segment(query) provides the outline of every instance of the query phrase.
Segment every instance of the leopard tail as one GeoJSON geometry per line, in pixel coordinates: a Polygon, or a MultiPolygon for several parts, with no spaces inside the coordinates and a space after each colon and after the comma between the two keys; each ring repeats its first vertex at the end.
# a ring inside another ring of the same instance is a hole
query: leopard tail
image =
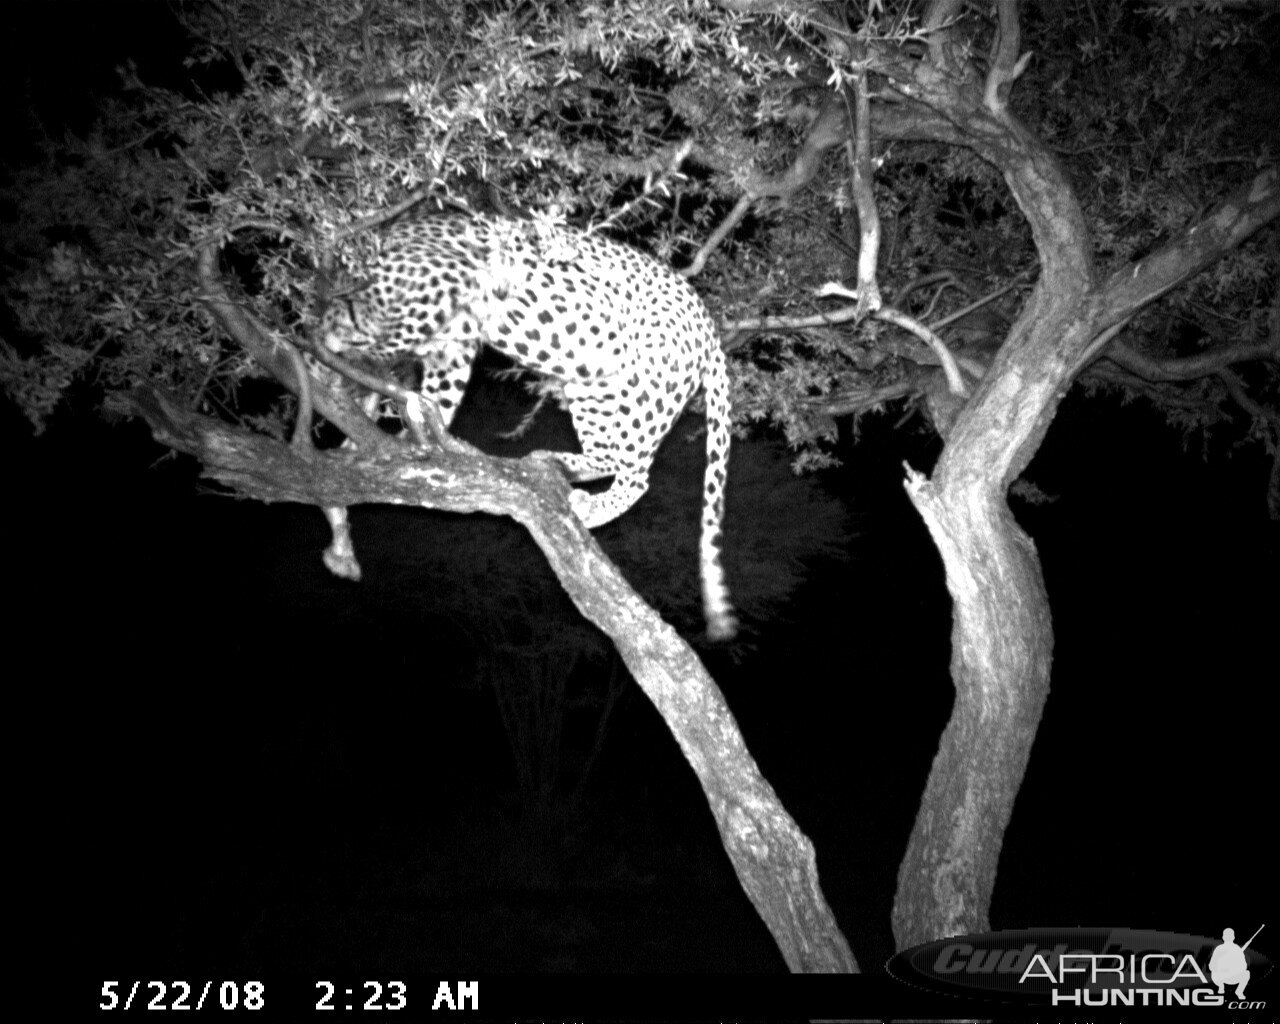
{"type": "Polygon", "coordinates": [[[723,349],[717,343],[708,355],[704,373],[705,407],[707,422],[706,462],[700,545],[700,570],[703,602],[708,638],[717,641],[730,639],[736,634],[738,623],[732,607],[722,562],[723,522],[731,430],[729,382],[723,349]]]}

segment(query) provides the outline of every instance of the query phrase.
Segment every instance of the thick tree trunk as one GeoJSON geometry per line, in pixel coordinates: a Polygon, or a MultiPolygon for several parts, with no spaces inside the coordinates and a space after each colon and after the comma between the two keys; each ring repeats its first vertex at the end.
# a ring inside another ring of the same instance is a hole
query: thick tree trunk
{"type": "Polygon", "coordinates": [[[957,691],[953,714],[941,738],[908,850],[900,867],[892,924],[899,949],[939,937],[990,930],[988,916],[1002,843],[1048,694],[1053,641],[1047,596],[1033,544],[1018,528],[999,524],[1003,510],[974,495],[941,497],[923,481],[912,481],[913,498],[942,553],[954,602],[952,674],[957,691]]]}
{"type": "MultiPolygon", "coordinates": [[[[953,603],[952,672],[957,693],[900,871],[892,920],[898,949],[946,936],[989,930],[989,910],[1002,844],[1048,694],[1053,636],[1045,584],[1033,542],[1016,525],[1006,503],[1007,489],[1033,456],[1070,381],[1076,355],[1092,340],[1088,301],[1094,278],[1086,224],[1069,184],[1052,154],[1006,109],[1002,92],[1016,75],[1017,23],[1002,9],[1003,39],[983,89],[955,64],[944,75],[929,60],[903,63],[895,53],[888,73],[903,93],[915,101],[916,117],[903,119],[889,131],[968,146],[999,169],[1031,228],[1042,266],[1034,293],[977,390],[958,415],[931,481],[911,474],[907,487],[943,558],[953,603]]],[[[955,59],[939,39],[931,56],[946,63],[955,59]]]]}
{"type": "MultiPolygon", "coordinates": [[[[1024,414],[1056,406],[1053,377],[1042,369],[1033,378],[1009,369],[1003,386],[975,396],[986,415],[962,417],[931,482],[911,473],[906,487],[942,555],[953,603],[952,672],[956,695],[952,716],[942,736],[907,851],[900,868],[892,925],[899,949],[945,936],[990,930],[989,911],[1001,847],[1049,691],[1053,633],[1046,589],[1034,543],[1015,523],[1005,501],[1006,479],[991,472],[992,465],[1008,464],[1011,427],[1020,421],[1008,403],[1022,404],[1024,414]],[[991,411],[1002,404],[1004,416],[991,411]]],[[[1039,323],[1024,352],[1047,343],[1062,315],[1039,323]]],[[[1037,417],[1024,415],[1022,423],[1032,424],[1037,417]]]]}

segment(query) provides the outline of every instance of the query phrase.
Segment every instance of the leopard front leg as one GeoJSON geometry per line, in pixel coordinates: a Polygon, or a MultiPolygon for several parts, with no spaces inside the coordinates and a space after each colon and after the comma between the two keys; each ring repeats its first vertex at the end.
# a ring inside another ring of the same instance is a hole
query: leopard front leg
{"type": "Polygon", "coordinates": [[[361,568],[357,560],[349,528],[347,508],[339,506],[322,508],[332,530],[332,540],[330,546],[323,552],[322,559],[325,565],[333,575],[358,582],[362,576],[361,568]]]}
{"type": "Polygon", "coordinates": [[[471,375],[478,347],[474,341],[466,339],[438,338],[416,348],[415,353],[421,362],[422,380],[420,392],[423,398],[437,405],[445,428],[449,427],[460,405],[471,375]]]}

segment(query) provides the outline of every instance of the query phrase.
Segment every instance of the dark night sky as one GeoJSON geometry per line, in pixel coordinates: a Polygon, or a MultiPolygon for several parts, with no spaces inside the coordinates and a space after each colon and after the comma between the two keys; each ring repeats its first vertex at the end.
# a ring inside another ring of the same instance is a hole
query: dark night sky
{"type": "MultiPolygon", "coordinates": [[[[496,862],[523,842],[510,805],[508,759],[491,703],[450,683],[466,662],[436,624],[418,622],[376,580],[358,589],[328,580],[317,562],[327,534],[319,512],[197,495],[190,463],[164,460],[137,426],[95,427],[85,414],[63,418],[50,438],[29,445],[21,419],[3,409],[16,481],[9,489],[18,691],[36,692],[34,721],[19,718],[39,749],[19,796],[58,864],[52,884],[91,955],[180,966],[311,966],[339,956],[355,966],[395,965],[424,954],[492,970],[781,970],[781,961],[734,880],[692,776],[656,715],[635,693],[622,710],[572,849],[592,879],[619,861],[614,890],[575,887],[573,866],[556,865],[557,890],[522,892],[496,862]],[[466,896],[421,895],[463,877],[466,896]]],[[[1275,798],[1274,722],[1266,707],[1276,680],[1277,530],[1265,517],[1266,466],[1255,451],[1203,461],[1143,407],[1086,399],[1070,396],[1027,475],[1056,502],[1016,511],[1041,550],[1058,635],[1052,694],[1004,853],[993,913],[994,926],[1125,924],[1211,935],[1277,920],[1269,847],[1260,826],[1275,798]]],[[[715,653],[708,660],[767,776],[817,846],[824,890],[865,969],[875,969],[891,952],[888,918],[895,873],[948,705],[949,608],[937,556],[901,489],[901,460],[926,469],[937,452],[872,422],[846,468],[826,481],[850,505],[859,528],[846,564],[816,571],[779,628],[761,627],[760,650],[739,662],[715,653]]],[[[54,7],[79,19],[71,35],[52,35],[35,5],[18,5],[27,32],[12,34],[39,105],[76,121],[85,84],[101,89],[136,27],[88,4],[54,7]]],[[[364,511],[356,533],[394,547],[398,530],[426,531],[401,515],[364,511]]]]}

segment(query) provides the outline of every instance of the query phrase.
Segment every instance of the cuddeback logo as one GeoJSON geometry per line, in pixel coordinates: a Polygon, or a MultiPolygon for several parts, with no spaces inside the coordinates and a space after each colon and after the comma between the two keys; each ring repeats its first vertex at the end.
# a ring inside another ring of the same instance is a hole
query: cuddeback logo
{"type": "Polygon", "coordinates": [[[897,954],[886,966],[891,976],[903,982],[940,994],[1038,1006],[1091,1007],[1224,1007],[1234,1009],[1265,1009],[1266,999],[1246,1001],[1246,990],[1270,972],[1271,962],[1251,946],[1262,926],[1242,945],[1236,944],[1234,929],[1225,928],[1220,939],[1177,933],[1123,929],[1046,929],[994,932],[935,941],[897,954]]]}

